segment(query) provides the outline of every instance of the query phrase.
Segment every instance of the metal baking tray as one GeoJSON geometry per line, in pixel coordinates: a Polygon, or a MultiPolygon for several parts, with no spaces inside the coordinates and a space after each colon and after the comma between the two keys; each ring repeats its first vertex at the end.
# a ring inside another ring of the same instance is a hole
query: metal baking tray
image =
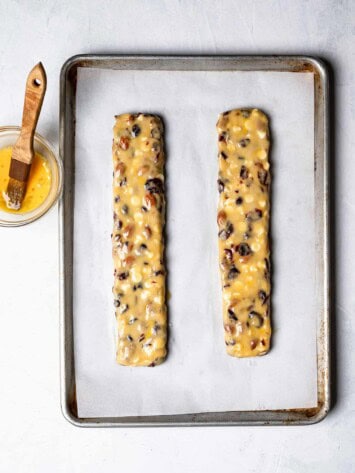
{"type": "Polygon", "coordinates": [[[82,55],[70,58],[62,67],[60,79],[60,151],[64,164],[64,192],[59,208],[60,232],[60,317],[61,339],[61,406],[65,418],[76,426],[97,427],[160,426],[181,426],[274,425],[299,425],[312,424],[324,419],[330,409],[330,307],[329,284],[329,196],[328,192],[329,116],[328,75],[326,66],[321,60],[306,56],[210,56],[82,55]],[[215,412],[172,415],[84,418],[78,416],[76,392],[73,325],[73,230],[75,150],[75,126],[76,122],[75,107],[77,74],[78,68],[97,68],[121,70],[217,71],[266,71],[309,72],[314,74],[314,154],[316,214],[316,264],[320,276],[317,290],[323,305],[317,314],[317,371],[318,401],[316,407],[301,409],[215,412]]]}

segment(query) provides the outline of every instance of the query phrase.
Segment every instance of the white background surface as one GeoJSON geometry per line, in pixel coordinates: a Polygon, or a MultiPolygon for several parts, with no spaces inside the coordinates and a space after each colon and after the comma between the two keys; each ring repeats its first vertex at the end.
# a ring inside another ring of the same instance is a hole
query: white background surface
{"type": "Polygon", "coordinates": [[[354,334],[355,280],[353,238],[355,233],[354,138],[354,2],[350,1],[226,1],[105,1],[3,1],[0,5],[1,28],[0,33],[0,124],[19,124],[21,114],[25,76],[37,60],[42,60],[47,68],[49,85],[38,130],[54,143],[58,144],[58,84],[60,67],[67,57],[79,53],[107,52],[280,53],[307,53],[326,57],[332,63],[335,73],[336,114],[331,117],[337,129],[335,162],[337,191],[336,206],[337,268],[338,294],[336,310],[337,368],[337,402],[329,416],[320,424],[308,427],[289,427],[102,430],[98,429],[84,430],[73,427],[64,420],[59,409],[59,380],[57,216],[55,209],[40,221],[22,229],[0,229],[0,421],[0,472],[166,472],[205,472],[226,471],[301,473],[306,472],[350,472],[355,470],[354,434],[355,422],[354,334]]]}
{"type": "Polygon", "coordinates": [[[316,328],[317,305],[315,301],[314,164],[314,81],[311,73],[259,72],[116,71],[81,69],[78,74],[76,109],[76,173],[74,227],[74,330],[78,409],[80,417],[168,414],[313,407],[317,405],[316,328]],[[113,333],[114,313],[112,299],[112,245],[110,237],[112,230],[112,128],[115,114],[139,110],[157,113],[165,121],[167,153],[166,167],[168,212],[167,219],[167,257],[169,277],[169,356],[163,364],[152,370],[119,366],[115,363],[113,333]],[[268,356],[240,360],[226,355],[223,333],[221,290],[219,276],[216,214],[218,195],[216,182],[218,171],[216,120],[221,111],[255,104],[271,117],[273,194],[272,223],[273,257],[273,347],[268,356]],[[293,259],[289,248],[296,248],[308,257],[293,259]],[[297,205],[297,212],[289,213],[292,205],[297,205]]]}

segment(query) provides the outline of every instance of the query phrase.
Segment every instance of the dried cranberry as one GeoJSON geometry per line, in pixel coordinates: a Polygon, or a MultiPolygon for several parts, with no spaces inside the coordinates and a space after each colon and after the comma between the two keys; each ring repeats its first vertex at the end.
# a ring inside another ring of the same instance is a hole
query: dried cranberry
{"type": "Polygon", "coordinates": [[[265,170],[263,169],[258,171],[258,178],[260,183],[264,185],[267,184],[268,178],[268,172],[265,170]]]}
{"type": "Polygon", "coordinates": [[[246,166],[242,165],[241,168],[240,173],[240,177],[243,179],[247,179],[249,175],[249,172],[246,166]]]}
{"type": "Polygon", "coordinates": [[[232,223],[228,221],[226,224],[226,225],[225,229],[221,230],[218,235],[221,240],[227,240],[233,232],[234,230],[233,224],[232,223]]]}
{"type": "Polygon", "coordinates": [[[136,124],[134,126],[133,124],[132,131],[132,135],[133,137],[137,137],[140,133],[141,132],[141,128],[136,124]]]}
{"type": "Polygon", "coordinates": [[[261,290],[258,292],[258,296],[262,303],[262,305],[264,305],[268,298],[268,296],[265,291],[261,290]]]}
{"type": "Polygon", "coordinates": [[[220,194],[221,193],[223,192],[225,187],[223,181],[220,179],[219,178],[217,182],[218,186],[218,190],[220,194]]]}
{"type": "Polygon", "coordinates": [[[164,192],[164,186],[162,180],[158,178],[151,178],[153,179],[148,179],[145,184],[145,189],[149,192],[153,194],[160,194],[164,192]]]}
{"type": "Polygon", "coordinates": [[[251,254],[252,252],[249,245],[248,244],[243,242],[244,243],[240,243],[237,247],[237,250],[240,256],[247,256],[251,254]]]}
{"type": "Polygon", "coordinates": [[[234,312],[230,307],[228,310],[228,316],[230,320],[238,321],[238,319],[234,312]]]}
{"type": "Polygon", "coordinates": [[[225,142],[226,144],[227,138],[227,134],[226,132],[222,132],[219,136],[219,142],[225,142]]]}
{"type": "Polygon", "coordinates": [[[240,272],[239,271],[235,266],[232,266],[228,272],[228,279],[231,280],[236,278],[240,272]]]}
{"type": "Polygon", "coordinates": [[[264,272],[265,279],[269,281],[270,279],[270,264],[268,259],[266,257],[265,260],[266,268],[264,272]]]}
{"type": "Polygon", "coordinates": [[[227,260],[230,262],[233,260],[233,254],[231,250],[229,249],[224,249],[224,252],[227,260]]]}
{"type": "Polygon", "coordinates": [[[244,148],[249,145],[250,141],[250,139],[248,138],[246,138],[239,141],[239,146],[243,148],[244,148]]]}

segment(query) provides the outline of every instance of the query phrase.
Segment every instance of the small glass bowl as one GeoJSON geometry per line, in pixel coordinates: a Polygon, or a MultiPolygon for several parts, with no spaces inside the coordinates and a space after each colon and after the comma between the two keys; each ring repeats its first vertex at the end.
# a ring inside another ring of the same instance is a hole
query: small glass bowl
{"type": "MultiPolygon", "coordinates": [[[[46,213],[52,207],[53,207],[61,195],[63,182],[63,167],[62,162],[53,149],[47,140],[37,133],[35,133],[34,140],[34,150],[43,156],[47,161],[51,174],[51,187],[45,201],[38,207],[32,211],[24,213],[8,213],[0,210],[0,226],[21,226],[32,222],[36,220],[46,213]]],[[[0,149],[11,146],[14,146],[19,136],[21,128],[16,126],[0,127],[0,149]]]]}

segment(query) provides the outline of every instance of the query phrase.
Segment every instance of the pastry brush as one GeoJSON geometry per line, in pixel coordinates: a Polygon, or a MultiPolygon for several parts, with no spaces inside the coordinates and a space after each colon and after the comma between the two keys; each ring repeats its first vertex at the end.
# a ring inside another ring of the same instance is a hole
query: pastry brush
{"type": "Polygon", "coordinates": [[[7,189],[3,196],[9,209],[20,209],[26,190],[27,182],[34,154],[34,148],[33,143],[35,131],[42,105],[46,89],[46,74],[42,64],[38,63],[30,72],[27,78],[21,132],[13,148],[9,173],[9,180],[7,189]]]}

